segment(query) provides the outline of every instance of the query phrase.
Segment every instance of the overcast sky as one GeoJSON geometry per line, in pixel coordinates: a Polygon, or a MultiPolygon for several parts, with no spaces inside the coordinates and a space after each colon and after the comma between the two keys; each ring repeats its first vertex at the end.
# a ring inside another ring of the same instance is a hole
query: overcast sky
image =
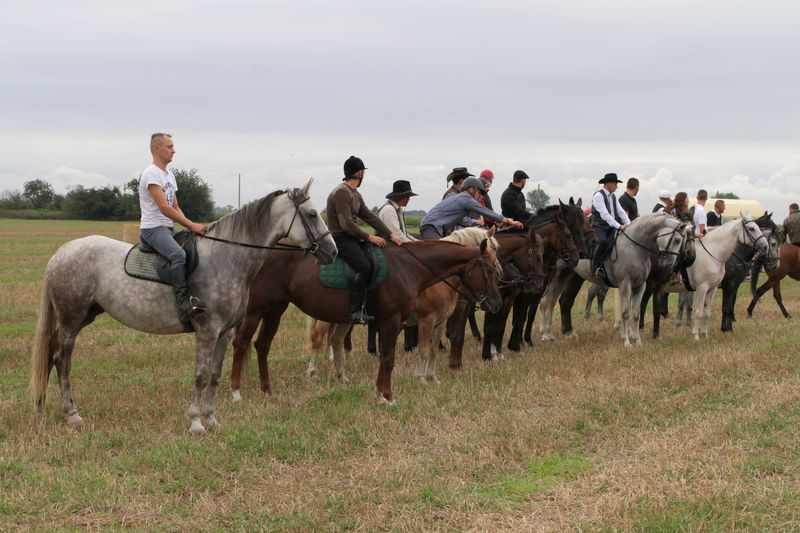
{"type": "Polygon", "coordinates": [[[155,131],[172,132],[176,147],[175,168],[196,168],[212,187],[216,205],[237,204],[237,174],[242,174],[242,202],[314,177],[313,198],[322,207],[329,190],[340,181],[343,162],[351,153],[363,158],[368,169],[361,191],[370,206],[381,204],[394,179],[408,178],[417,193],[408,209],[429,209],[442,195],[448,170],[463,165],[475,173],[490,167],[497,177],[492,196],[496,204],[514,169],[521,168],[554,199],[572,196],[588,199],[606,171],[641,178],[640,208],[649,211],[660,189],[726,191],[759,201],[782,221],[790,201],[800,201],[800,72],[798,68],[800,3],[793,1],[563,1],[559,2],[383,1],[131,1],[4,1],[0,30],[0,192],[18,189],[29,179],[45,178],[62,194],[74,186],[123,185],[149,164],[148,136],[155,131]]]}

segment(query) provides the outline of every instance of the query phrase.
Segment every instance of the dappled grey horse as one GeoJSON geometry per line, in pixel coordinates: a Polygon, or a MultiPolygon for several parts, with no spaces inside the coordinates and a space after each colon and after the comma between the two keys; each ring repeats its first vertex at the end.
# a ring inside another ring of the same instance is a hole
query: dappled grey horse
{"type": "MultiPolygon", "coordinates": [[[[603,264],[610,282],[619,288],[621,302],[622,318],[620,333],[626,347],[631,345],[631,337],[636,345],[641,345],[639,330],[639,318],[641,301],[645,286],[651,267],[651,254],[655,255],[663,267],[670,268],[674,265],[686,237],[685,224],[664,213],[645,214],[636,219],[623,231],[618,234],[612,252],[603,264]]],[[[589,259],[582,259],[574,270],[586,279],[598,283],[604,282],[592,276],[589,259]]]]}
{"type": "MultiPolygon", "coordinates": [[[[234,327],[241,321],[246,307],[249,285],[279,239],[287,238],[299,244],[297,250],[313,253],[320,264],[330,263],[336,256],[336,246],[325,223],[309,199],[310,180],[304,187],[274,192],[209,225],[206,237],[197,242],[198,266],[189,280],[193,294],[201,294],[209,310],[191,320],[196,337],[195,392],[188,414],[191,421],[191,433],[200,435],[206,431],[201,421],[201,397],[206,393],[202,412],[211,428],[219,427],[214,411],[214,402],[225,351],[234,327]]],[[[130,277],[125,273],[123,263],[131,245],[101,236],[90,236],[71,241],[60,247],[49,261],[45,270],[43,294],[31,361],[31,395],[40,413],[44,408],[47,384],[52,367],[56,367],[61,389],[62,408],[71,426],[83,424],[71,394],[69,375],[73,348],[78,332],[104,311],[123,324],[141,331],[158,334],[186,333],[170,286],[130,277]]]]}

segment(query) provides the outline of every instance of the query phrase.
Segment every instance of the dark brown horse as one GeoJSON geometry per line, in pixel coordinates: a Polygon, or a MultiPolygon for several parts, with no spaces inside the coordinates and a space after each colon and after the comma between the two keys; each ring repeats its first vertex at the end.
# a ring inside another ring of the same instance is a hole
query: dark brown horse
{"type": "Polygon", "coordinates": [[[768,273],[767,281],[756,290],[760,266],[756,266],[751,276],[751,289],[753,293],[753,298],[747,309],[748,316],[752,317],[753,311],[760,297],[772,288],[773,295],[785,318],[792,317],[783,304],[780,288],[780,281],[784,278],[788,276],[793,279],[800,280],[800,247],[793,244],[786,243],[781,245],[779,249],[779,263],[778,267],[768,273]]]}
{"type": "MultiPolygon", "coordinates": [[[[367,295],[371,310],[379,323],[380,345],[380,362],[376,385],[381,403],[394,403],[391,382],[397,335],[413,310],[418,294],[432,285],[452,276],[459,276],[464,285],[463,294],[490,310],[498,310],[501,300],[495,268],[496,258],[484,241],[478,251],[454,243],[437,241],[419,241],[401,246],[389,245],[384,250],[388,272],[386,280],[367,295]]],[[[329,323],[347,323],[349,314],[349,296],[346,290],[325,288],[319,281],[319,269],[313,258],[276,250],[256,276],[251,288],[245,318],[237,330],[234,342],[234,355],[231,382],[234,399],[238,398],[242,365],[249,351],[249,343],[259,323],[263,323],[256,346],[262,392],[271,393],[267,360],[270,346],[280,323],[281,318],[289,303],[293,303],[309,316],[329,323]]]]}

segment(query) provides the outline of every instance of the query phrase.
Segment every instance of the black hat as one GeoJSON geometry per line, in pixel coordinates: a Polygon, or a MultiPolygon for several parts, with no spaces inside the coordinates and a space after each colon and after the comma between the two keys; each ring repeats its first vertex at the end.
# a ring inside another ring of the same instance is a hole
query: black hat
{"type": "Polygon", "coordinates": [[[405,180],[398,180],[393,183],[393,188],[392,192],[386,195],[386,198],[391,200],[398,199],[406,197],[416,196],[417,194],[412,191],[411,186],[409,181],[405,180]]]}
{"type": "Polygon", "coordinates": [[[474,175],[468,172],[467,167],[455,167],[452,171],[447,177],[447,181],[455,181],[469,177],[474,177],[474,175]]]}
{"type": "Polygon", "coordinates": [[[516,170],[513,175],[513,179],[514,181],[521,180],[525,180],[529,179],[529,176],[522,170],[516,170]]]}
{"type": "Polygon", "coordinates": [[[618,179],[617,174],[615,173],[608,173],[597,183],[602,184],[603,184],[611,182],[618,183],[622,183],[622,180],[618,179]]]}
{"type": "Polygon", "coordinates": [[[344,169],[344,176],[346,180],[348,178],[357,172],[366,169],[362,160],[359,158],[351,155],[345,162],[343,167],[344,169]]]}

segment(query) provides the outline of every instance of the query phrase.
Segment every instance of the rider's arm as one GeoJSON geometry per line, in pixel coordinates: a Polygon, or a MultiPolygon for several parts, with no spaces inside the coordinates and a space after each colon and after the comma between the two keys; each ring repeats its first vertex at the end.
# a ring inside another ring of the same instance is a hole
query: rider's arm
{"type": "Polygon", "coordinates": [[[180,208],[178,203],[177,194],[173,195],[173,202],[171,206],[167,201],[166,195],[160,186],[156,184],[150,184],[147,189],[153,198],[161,213],[172,220],[182,225],[191,231],[197,233],[205,233],[206,229],[204,225],[193,222],[186,217],[180,208]]]}

